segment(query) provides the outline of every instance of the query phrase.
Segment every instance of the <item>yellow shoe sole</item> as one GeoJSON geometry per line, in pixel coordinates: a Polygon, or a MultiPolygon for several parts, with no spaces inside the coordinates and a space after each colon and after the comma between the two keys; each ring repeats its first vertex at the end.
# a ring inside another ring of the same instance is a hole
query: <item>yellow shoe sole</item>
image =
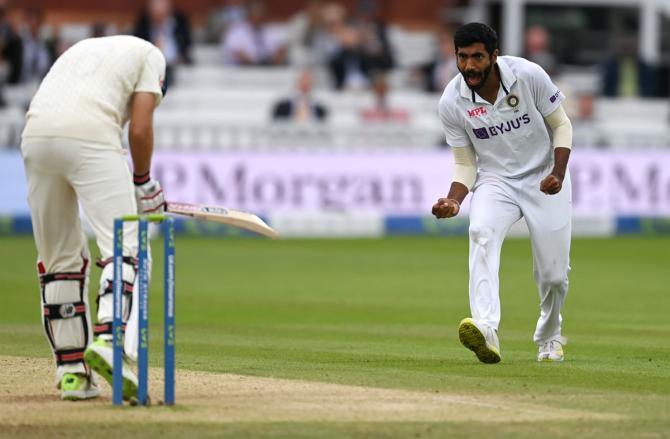
{"type": "Polygon", "coordinates": [[[464,318],[459,325],[459,338],[461,342],[465,347],[474,352],[478,359],[483,363],[492,364],[500,362],[501,358],[499,351],[495,347],[488,344],[483,333],[479,330],[471,318],[464,318]]]}

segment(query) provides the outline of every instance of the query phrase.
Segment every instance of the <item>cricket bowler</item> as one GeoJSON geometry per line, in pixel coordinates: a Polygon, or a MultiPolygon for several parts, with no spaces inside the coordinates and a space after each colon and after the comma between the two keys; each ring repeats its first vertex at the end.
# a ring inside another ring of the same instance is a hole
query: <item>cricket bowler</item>
{"type": "Polygon", "coordinates": [[[482,363],[498,363],[501,359],[498,330],[501,317],[499,291],[499,268],[502,243],[510,227],[523,217],[528,225],[532,247],[534,275],[540,298],[540,314],[533,338],[539,349],[537,361],[563,361],[565,340],[561,332],[561,311],[568,289],[569,255],[571,236],[571,183],[567,167],[572,144],[572,126],[561,105],[564,96],[541,67],[523,58],[499,55],[497,34],[488,25],[469,22],[453,34],[459,73],[447,86],[439,102],[439,113],[448,144],[452,147],[455,164],[453,180],[448,194],[433,205],[432,212],[437,218],[449,218],[457,215],[466,196],[472,190],[469,233],[469,298],[472,317],[462,320],[459,327],[459,338],[463,345],[474,352],[482,363]]]}

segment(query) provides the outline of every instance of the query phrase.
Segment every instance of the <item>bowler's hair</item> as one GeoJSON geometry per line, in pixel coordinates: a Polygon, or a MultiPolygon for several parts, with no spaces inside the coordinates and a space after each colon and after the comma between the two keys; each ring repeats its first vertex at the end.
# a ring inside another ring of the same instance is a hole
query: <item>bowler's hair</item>
{"type": "Polygon", "coordinates": [[[454,44],[456,52],[457,52],[459,48],[466,47],[476,43],[483,43],[489,55],[492,55],[494,51],[498,48],[498,37],[496,32],[492,28],[485,24],[472,22],[464,25],[458,28],[454,34],[454,44]]]}

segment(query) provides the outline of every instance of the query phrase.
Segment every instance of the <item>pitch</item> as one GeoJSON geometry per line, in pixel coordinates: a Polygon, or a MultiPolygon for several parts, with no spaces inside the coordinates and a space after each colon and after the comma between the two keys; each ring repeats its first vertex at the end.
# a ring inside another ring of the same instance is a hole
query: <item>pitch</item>
{"type": "MultiPolygon", "coordinates": [[[[456,328],[460,319],[468,315],[467,280],[467,241],[462,238],[400,238],[357,240],[288,240],[187,238],[177,237],[177,408],[111,408],[109,387],[103,385],[103,396],[97,402],[61,403],[54,388],[50,354],[40,323],[34,246],[30,237],[0,237],[2,271],[0,275],[4,302],[0,310],[0,436],[47,438],[57,432],[68,437],[252,437],[257,438],[440,437],[664,437],[670,429],[670,319],[668,238],[577,239],[573,240],[571,283],[564,314],[564,333],[569,339],[564,364],[537,364],[531,338],[539,307],[532,277],[530,247],[528,240],[508,240],[504,246],[501,272],[502,320],[500,334],[503,362],[497,365],[482,365],[459,344],[456,328]]],[[[152,287],[152,366],[160,365],[161,289],[152,287]]],[[[161,279],[162,252],[154,251],[155,279],[161,279]]],[[[94,272],[90,290],[96,290],[98,272],[94,272]]],[[[160,386],[152,382],[153,393],[158,397],[160,386]]]]}

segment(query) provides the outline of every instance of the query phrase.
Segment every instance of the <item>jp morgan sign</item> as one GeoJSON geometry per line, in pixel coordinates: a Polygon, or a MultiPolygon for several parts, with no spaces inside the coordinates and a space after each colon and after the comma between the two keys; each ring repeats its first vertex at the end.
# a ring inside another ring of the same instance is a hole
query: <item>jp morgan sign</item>
{"type": "MultiPolygon", "coordinates": [[[[409,148],[402,150],[334,150],[296,151],[287,150],[261,151],[178,152],[156,151],[151,172],[160,182],[170,199],[197,203],[218,205],[265,214],[285,212],[298,215],[324,212],[430,216],[430,208],[438,198],[445,196],[452,180],[453,159],[450,150],[417,151],[409,148]]],[[[570,159],[573,193],[573,212],[575,216],[596,217],[627,215],[670,217],[670,150],[604,151],[575,148],[570,159]]],[[[7,187],[25,186],[25,179],[21,178],[7,187]]],[[[467,212],[469,196],[463,206],[463,214],[467,212]]]]}
{"type": "Polygon", "coordinates": [[[519,129],[524,125],[528,125],[531,121],[528,114],[525,114],[510,121],[488,127],[477,128],[473,128],[473,132],[477,139],[485,140],[498,135],[503,135],[508,132],[519,129]]]}
{"type": "MultiPolygon", "coordinates": [[[[402,150],[371,150],[367,149],[298,151],[294,150],[248,151],[172,152],[157,150],[153,160],[152,175],[156,176],[171,200],[218,205],[267,214],[284,211],[300,215],[318,212],[356,213],[361,212],[398,216],[403,215],[430,216],[430,208],[436,200],[446,194],[452,179],[453,158],[449,150],[418,151],[409,147],[402,150]]],[[[571,155],[570,165],[573,193],[573,214],[577,217],[598,218],[620,216],[670,217],[670,149],[641,149],[618,151],[589,150],[576,147],[571,155]]],[[[27,190],[21,155],[17,150],[0,151],[0,188],[7,188],[0,197],[0,215],[28,215],[27,190]]],[[[467,214],[468,197],[459,216],[467,214]]]]}

